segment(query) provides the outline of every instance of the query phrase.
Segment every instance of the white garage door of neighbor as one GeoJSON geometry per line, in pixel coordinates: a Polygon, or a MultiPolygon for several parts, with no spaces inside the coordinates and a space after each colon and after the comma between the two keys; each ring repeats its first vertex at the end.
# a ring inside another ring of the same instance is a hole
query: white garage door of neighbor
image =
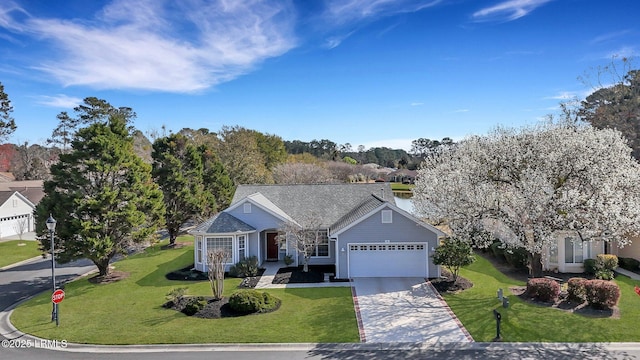
{"type": "Polygon", "coordinates": [[[348,262],[349,270],[349,277],[428,277],[428,268],[427,243],[391,243],[361,244],[349,244],[348,262]]]}

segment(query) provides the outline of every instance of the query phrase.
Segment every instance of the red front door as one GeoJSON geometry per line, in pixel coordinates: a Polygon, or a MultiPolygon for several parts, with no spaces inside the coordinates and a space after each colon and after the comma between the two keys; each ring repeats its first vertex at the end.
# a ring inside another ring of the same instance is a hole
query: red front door
{"type": "Polygon", "coordinates": [[[278,244],[277,233],[267,233],[267,260],[278,260],[278,256],[279,248],[278,244]]]}

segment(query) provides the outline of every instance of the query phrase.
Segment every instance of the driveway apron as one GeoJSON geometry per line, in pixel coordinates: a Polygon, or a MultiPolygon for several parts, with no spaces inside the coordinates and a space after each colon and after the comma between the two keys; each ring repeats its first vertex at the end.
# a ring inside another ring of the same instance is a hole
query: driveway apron
{"type": "Polygon", "coordinates": [[[359,318],[362,342],[425,342],[429,343],[446,342],[472,342],[473,340],[432,285],[421,278],[354,278],[353,283],[354,301],[359,318]]]}

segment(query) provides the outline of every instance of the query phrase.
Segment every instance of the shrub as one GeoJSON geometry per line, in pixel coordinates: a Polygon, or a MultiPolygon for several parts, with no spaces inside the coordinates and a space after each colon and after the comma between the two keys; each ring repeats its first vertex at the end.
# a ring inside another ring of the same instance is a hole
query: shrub
{"type": "Polygon", "coordinates": [[[613,271],[614,269],[618,267],[618,258],[616,255],[608,254],[599,254],[597,255],[596,264],[597,268],[600,269],[613,271]]]}
{"type": "Polygon", "coordinates": [[[571,301],[579,302],[581,303],[585,301],[586,289],[585,287],[588,280],[580,277],[570,278],[567,282],[567,287],[568,299],[571,301]]]}
{"type": "Polygon", "coordinates": [[[585,273],[589,275],[595,275],[597,269],[596,266],[596,260],[594,259],[586,259],[583,261],[584,271],[585,273]]]}
{"type": "Polygon", "coordinates": [[[285,265],[289,266],[289,265],[293,264],[294,261],[292,255],[287,255],[284,257],[284,261],[285,265]]]}
{"type": "Polygon", "coordinates": [[[182,313],[183,313],[188,316],[191,316],[195,314],[202,309],[203,309],[206,304],[203,298],[201,297],[192,297],[187,299],[186,298],[186,303],[183,309],[182,308],[182,313]]]}
{"type": "Polygon", "coordinates": [[[618,257],[619,265],[621,268],[631,271],[635,271],[639,269],[640,267],[640,261],[637,260],[633,258],[628,258],[620,257],[619,259],[618,257]]]}
{"type": "Polygon", "coordinates": [[[587,302],[593,307],[602,309],[611,308],[617,304],[620,297],[620,287],[614,282],[603,280],[590,280],[585,283],[585,297],[587,302]]]}
{"type": "Polygon", "coordinates": [[[595,274],[595,278],[597,279],[606,280],[612,280],[614,277],[614,273],[612,270],[602,269],[597,269],[595,274]]]}
{"type": "Polygon", "coordinates": [[[504,250],[504,256],[508,264],[516,268],[523,269],[527,267],[528,261],[528,252],[523,248],[519,247],[514,249],[508,249],[504,250]]]}
{"type": "Polygon", "coordinates": [[[240,261],[234,265],[230,267],[229,272],[229,276],[236,277],[240,278],[256,276],[258,275],[259,269],[258,258],[255,256],[251,256],[240,261]]]}
{"type": "Polygon", "coordinates": [[[497,241],[494,241],[490,246],[490,248],[492,252],[495,257],[500,258],[504,256],[505,251],[501,242],[497,241]]]}
{"type": "Polygon", "coordinates": [[[272,310],[278,306],[281,301],[270,294],[266,292],[260,292],[256,290],[241,290],[232,294],[229,299],[229,305],[233,311],[242,313],[265,312],[272,310]]]}
{"type": "Polygon", "coordinates": [[[560,293],[560,285],[555,281],[551,279],[541,278],[534,278],[528,280],[526,291],[528,295],[542,301],[548,302],[557,300],[560,293]]]}
{"type": "Polygon", "coordinates": [[[173,303],[177,303],[181,297],[182,298],[186,293],[187,289],[186,287],[183,287],[179,288],[172,288],[170,292],[166,294],[166,299],[173,303]]]}

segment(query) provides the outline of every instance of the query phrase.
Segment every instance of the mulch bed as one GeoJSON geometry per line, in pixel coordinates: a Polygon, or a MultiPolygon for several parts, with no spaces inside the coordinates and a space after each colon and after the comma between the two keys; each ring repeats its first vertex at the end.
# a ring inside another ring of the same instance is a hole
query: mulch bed
{"type": "Polygon", "coordinates": [[[238,288],[242,288],[246,289],[253,288],[257,285],[260,280],[261,277],[264,272],[264,269],[260,269],[259,272],[258,276],[244,278],[238,286],[238,288]]]}
{"type": "Polygon", "coordinates": [[[199,281],[208,280],[208,274],[197,270],[191,270],[194,268],[194,264],[191,265],[175,271],[166,274],[165,276],[168,280],[191,281],[199,281]]]}
{"type": "Polygon", "coordinates": [[[335,273],[335,268],[332,266],[309,265],[309,272],[304,272],[302,266],[296,267],[290,267],[280,268],[274,277],[273,284],[310,283],[319,283],[324,282],[324,273],[335,273]]]}
{"type": "Polygon", "coordinates": [[[472,287],[473,287],[473,283],[469,280],[463,277],[459,276],[454,284],[453,276],[447,269],[443,268],[441,270],[441,277],[430,281],[439,293],[449,293],[463,291],[472,287]]]}
{"type": "Polygon", "coordinates": [[[620,315],[619,308],[616,306],[611,309],[597,309],[589,306],[587,302],[579,303],[570,301],[567,296],[567,292],[562,292],[555,302],[544,302],[530,296],[526,293],[526,286],[518,286],[516,287],[510,287],[509,290],[516,296],[517,296],[524,301],[541,306],[554,308],[562,311],[574,313],[589,317],[620,319],[620,315]]]}
{"type": "Polygon", "coordinates": [[[105,276],[96,275],[88,279],[89,282],[93,284],[107,284],[116,282],[120,280],[125,279],[129,277],[130,273],[118,271],[114,271],[112,270],[105,276]]]}
{"type": "MultiPolygon", "coordinates": [[[[185,281],[208,281],[208,274],[197,270],[191,270],[195,267],[192,263],[191,265],[175,271],[169,273],[164,276],[169,280],[185,281]]],[[[254,288],[258,282],[260,278],[264,272],[264,269],[258,269],[258,276],[244,278],[238,288],[254,288]]],[[[229,276],[225,273],[225,277],[229,276]]]]}
{"type": "MultiPolygon", "coordinates": [[[[280,302],[279,301],[276,307],[268,311],[263,312],[243,313],[237,312],[231,309],[231,308],[228,304],[229,298],[225,297],[219,300],[215,300],[211,297],[205,297],[207,304],[199,311],[192,316],[194,317],[208,319],[215,319],[231,317],[235,317],[251,315],[255,315],[272,312],[278,310],[280,306],[280,302]]],[[[179,304],[165,303],[164,307],[172,309],[181,312],[183,309],[186,302],[178,303],[179,304]]]]}

